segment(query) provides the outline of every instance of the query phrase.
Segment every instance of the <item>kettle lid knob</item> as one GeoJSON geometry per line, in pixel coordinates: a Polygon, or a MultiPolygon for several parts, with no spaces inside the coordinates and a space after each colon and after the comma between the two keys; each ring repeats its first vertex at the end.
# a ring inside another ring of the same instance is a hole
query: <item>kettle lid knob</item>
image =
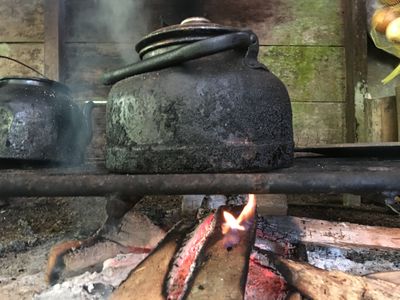
{"type": "Polygon", "coordinates": [[[182,24],[195,23],[210,23],[212,22],[208,19],[203,17],[190,17],[185,19],[179,24],[184,25],[182,24]]]}

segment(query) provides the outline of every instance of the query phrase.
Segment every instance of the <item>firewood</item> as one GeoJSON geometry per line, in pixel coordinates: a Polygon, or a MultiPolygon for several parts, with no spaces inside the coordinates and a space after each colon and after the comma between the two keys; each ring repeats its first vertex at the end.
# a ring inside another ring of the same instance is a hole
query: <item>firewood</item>
{"type": "Polygon", "coordinates": [[[294,292],[289,295],[288,296],[286,299],[287,300],[301,300],[303,299],[300,293],[296,292],[294,292]]]}
{"type": "MultiPolygon", "coordinates": [[[[224,221],[222,214],[226,207],[222,207],[215,213],[216,219],[215,229],[207,240],[202,253],[198,268],[193,280],[191,289],[187,296],[187,299],[244,299],[245,286],[248,270],[250,253],[254,242],[256,223],[254,215],[250,221],[251,225],[249,229],[244,231],[238,231],[239,242],[231,247],[227,248],[221,228],[221,226],[224,221]]],[[[235,215],[238,215],[242,208],[237,206],[235,215]]]]}
{"type": "Polygon", "coordinates": [[[165,235],[164,231],[154,224],[146,217],[134,211],[130,211],[123,216],[118,227],[113,230],[105,230],[106,228],[110,229],[110,227],[104,226],[102,231],[98,232],[86,240],[79,240],[67,241],[57,245],[53,246],[49,254],[46,275],[47,282],[54,284],[59,278],[67,277],[72,274],[82,273],[86,270],[97,265],[100,266],[104,260],[111,258],[122,253],[149,253],[165,235]]]}
{"type": "Polygon", "coordinates": [[[330,300],[343,299],[350,300],[367,299],[371,300],[378,299],[400,299],[400,286],[392,283],[380,280],[351,275],[340,271],[327,271],[312,266],[308,264],[278,257],[270,253],[269,257],[275,268],[282,274],[289,284],[293,286],[297,289],[304,295],[312,299],[319,299],[330,300]]]}
{"type": "Polygon", "coordinates": [[[161,300],[165,298],[164,285],[165,278],[167,277],[173,257],[180,247],[187,233],[193,225],[193,223],[181,221],[174,228],[170,230],[166,236],[158,245],[152,253],[144,260],[130,273],[128,277],[116,290],[112,295],[111,299],[116,300],[141,299],[148,299],[161,300]]]}
{"type": "MultiPolygon", "coordinates": [[[[263,262],[259,261],[257,255],[253,252],[250,259],[249,270],[246,284],[245,295],[245,300],[282,300],[289,299],[287,296],[291,291],[287,283],[283,277],[278,274],[278,272],[268,267],[268,264],[264,266],[263,262]]],[[[295,298],[290,298],[290,300],[302,300],[295,298]]]]}
{"type": "Polygon", "coordinates": [[[374,279],[377,279],[393,283],[399,285],[400,285],[400,271],[388,271],[386,272],[381,272],[370,274],[369,273],[366,277],[374,279]]]}
{"type": "Polygon", "coordinates": [[[349,223],[340,222],[334,222],[305,218],[278,216],[271,216],[262,221],[264,226],[269,227],[281,234],[287,237],[290,242],[296,242],[310,243],[340,247],[355,247],[366,248],[389,249],[400,249],[400,228],[392,228],[373,226],[367,226],[349,223]]]}

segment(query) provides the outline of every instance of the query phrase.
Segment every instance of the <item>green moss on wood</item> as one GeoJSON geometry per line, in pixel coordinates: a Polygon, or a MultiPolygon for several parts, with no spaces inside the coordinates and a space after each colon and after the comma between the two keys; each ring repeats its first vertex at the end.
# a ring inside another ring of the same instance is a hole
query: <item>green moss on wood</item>
{"type": "Polygon", "coordinates": [[[269,46],[260,48],[259,60],[263,63],[284,82],[288,89],[292,101],[345,102],[345,65],[344,49],[341,47],[310,47],[288,46],[269,46]]]}

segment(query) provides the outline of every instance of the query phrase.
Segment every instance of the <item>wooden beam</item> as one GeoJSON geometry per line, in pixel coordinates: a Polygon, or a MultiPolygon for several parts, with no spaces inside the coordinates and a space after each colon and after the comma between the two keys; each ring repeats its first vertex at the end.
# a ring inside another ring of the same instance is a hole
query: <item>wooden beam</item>
{"type": "Polygon", "coordinates": [[[44,47],[44,63],[45,75],[50,79],[59,81],[62,80],[61,63],[62,52],[63,36],[62,26],[64,18],[63,10],[63,2],[60,0],[45,0],[44,7],[44,22],[45,26],[44,47]]]}
{"type": "Polygon", "coordinates": [[[346,112],[346,129],[347,127],[346,138],[347,142],[361,142],[365,141],[365,126],[363,112],[363,108],[364,98],[366,93],[367,71],[367,40],[366,7],[365,0],[342,0],[342,6],[344,10],[344,40],[346,60],[346,101],[347,105],[346,112]]]}
{"type": "Polygon", "coordinates": [[[341,222],[342,223],[328,221],[304,218],[280,216],[270,216],[264,221],[268,227],[275,228],[276,231],[287,237],[290,242],[297,242],[310,243],[324,245],[329,245],[339,247],[355,247],[366,248],[389,249],[400,249],[400,228],[392,228],[373,226],[367,226],[341,222]]]}

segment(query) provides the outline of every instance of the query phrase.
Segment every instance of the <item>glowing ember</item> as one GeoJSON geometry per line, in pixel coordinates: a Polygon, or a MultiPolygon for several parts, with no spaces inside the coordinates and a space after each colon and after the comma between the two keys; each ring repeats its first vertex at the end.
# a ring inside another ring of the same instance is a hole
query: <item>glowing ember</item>
{"type": "Polygon", "coordinates": [[[223,214],[225,221],[222,225],[222,232],[225,236],[224,238],[225,242],[224,243],[227,248],[231,247],[239,242],[240,238],[236,231],[243,231],[248,229],[251,225],[255,214],[256,205],[255,194],[249,194],[249,199],[246,205],[241,212],[237,219],[231,213],[224,211],[223,214]]]}

